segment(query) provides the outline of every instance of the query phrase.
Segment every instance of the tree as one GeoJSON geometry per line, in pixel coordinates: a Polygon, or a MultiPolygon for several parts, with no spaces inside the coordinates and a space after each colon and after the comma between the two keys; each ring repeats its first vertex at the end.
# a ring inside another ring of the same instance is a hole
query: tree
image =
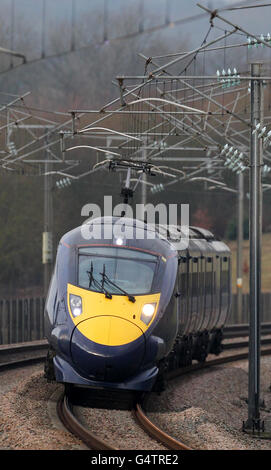
{"type": "Polygon", "coordinates": [[[210,230],[212,230],[214,226],[215,225],[214,220],[210,214],[209,213],[208,208],[205,208],[199,207],[193,215],[192,218],[192,224],[195,226],[201,227],[210,230]]]}

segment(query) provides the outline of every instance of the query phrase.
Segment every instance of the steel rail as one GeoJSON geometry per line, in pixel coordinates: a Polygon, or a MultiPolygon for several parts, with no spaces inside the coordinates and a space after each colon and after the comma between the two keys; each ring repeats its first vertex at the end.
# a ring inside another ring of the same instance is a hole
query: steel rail
{"type": "MultiPolygon", "coordinates": [[[[171,371],[166,374],[166,378],[169,380],[191,372],[212,367],[212,366],[221,365],[231,362],[236,362],[236,361],[248,359],[248,352],[244,352],[246,353],[242,353],[235,355],[222,357],[215,359],[210,360],[203,363],[197,363],[178,369],[171,371]]],[[[271,348],[269,349],[264,349],[260,352],[262,356],[269,355],[271,354],[271,348]]]]}
{"type": "Polygon", "coordinates": [[[118,450],[117,448],[110,445],[106,442],[98,438],[80,423],[80,422],[73,413],[72,406],[67,396],[63,395],[57,404],[57,409],[58,415],[64,425],[70,432],[76,436],[86,444],[90,449],[95,450],[118,450]]]}
{"type": "MultiPolygon", "coordinates": [[[[247,348],[249,346],[249,342],[247,341],[239,341],[241,342],[227,343],[222,343],[223,347],[223,351],[231,349],[247,348]]],[[[261,339],[261,346],[267,345],[271,345],[271,339],[261,339]]]]}
{"type": "Polygon", "coordinates": [[[23,359],[21,359],[0,363],[0,372],[14,368],[20,367],[24,367],[30,365],[36,364],[45,361],[46,356],[42,355],[38,356],[36,356],[23,359]]]}
{"type": "MultiPolygon", "coordinates": [[[[170,449],[175,450],[197,450],[188,446],[182,442],[177,440],[163,431],[158,428],[147,416],[143,410],[143,405],[137,402],[135,411],[136,417],[138,421],[147,433],[157,440],[162,443],[170,449]]],[[[208,361],[208,362],[192,364],[191,366],[184,367],[170,372],[165,375],[168,381],[186,374],[211,367],[241,360],[248,359],[248,352],[245,353],[241,353],[233,356],[228,356],[221,358],[208,361]]],[[[265,349],[261,351],[262,356],[271,354],[271,349],[265,349]]]]}
{"type": "Polygon", "coordinates": [[[19,355],[27,353],[32,353],[29,357],[20,358],[12,359],[13,358],[8,359],[8,358],[4,361],[0,362],[0,372],[5,370],[31,365],[45,361],[46,354],[42,353],[38,355],[33,356],[34,352],[39,351],[43,351],[48,349],[48,345],[47,341],[39,341],[41,342],[25,343],[21,343],[9,345],[9,344],[0,346],[0,360],[7,356],[11,356],[15,354],[19,355]]]}
{"type": "MultiPolygon", "coordinates": [[[[105,441],[96,437],[96,435],[89,431],[77,418],[73,413],[72,406],[67,396],[63,395],[57,403],[57,412],[60,419],[66,428],[88,446],[91,450],[121,450],[112,446],[105,441]]],[[[140,404],[136,402],[135,408],[132,412],[135,419],[143,430],[149,434],[153,438],[161,443],[170,449],[181,450],[193,450],[177,440],[160,429],[153,423],[150,421],[144,413],[140,404]]]]}
{"type": "MultiPolygon", "coordinates": [[[[239,324],[234,325],[226,325],[223,329],[223,339],[228,339],[237,337],[248,336],[249,334],[249,325],[247,324],[239,324]]],[[[271,323],[262,323],[261,326],[261,335],[271,334],[271,323]]]]}
{"type": "Polygon", "coordinates": [[[144,429],[144,431],[151,435],[154,438],[163,444],[170,449],[175,450],[193,450],[192,448],[177,440],[157,427],[146,415],[143,411],[141,404],[137,403],[134,411],[134,415],[137,421],[144,429]]]}
{"type": "MultiPolygon", "coordinates": [[[[89,447],[94,450],[118,450],[117,448],[98,438],[83,426],[75,416],[72,410],[72,406],[69,401],[68,397],[64,395],[58,403],[57,408],[58,413],[61,420],[67,429],[78,437],[89,447]]],[[[145,431],[153,438],[157,440],[170,449],[177,450],[193,450],[192,448],[174,438],[160,429],[147,417],[142,408],[142,404],[138,402],[133,411],[136,420],[145,431]]],[[[247,359],[249,354],[246,352],[237,355],[219,358],[202,363],[198,363],[169,372],[166,376],[167,381],[185,374],[235,361],[247,359]]],[[[20,353],[30,351],[47,349],[48,346],[46,341],[41,341],[37,344],[25,343],[21,343],[9,345],[2,345],[0,348],[0,353],[5,354],[20,353]]],[[[45,361],[45,355],[38,356],[4,362],[0,366],[0,371],[20,367],[31,365],[45,361]]],[[[227,333],[233,332],[240,335],[244,333],[248,334],[248,324],[240,325],[230,325],[226,327],[227,333]]],[[[226,349],[241,347],[247,347],[247,342],[237,343],[235,342],[227,345],[226,349]]],[[[264,323],[262,325],[265,335],[270,331],[271,323],[264,323]]],[[[261,355],[271,355],[271,349],[262,349],[261,355]]],[[[270,340],[262,340],[262,345],[266,344],[270,344],[270,340]]]]}
{"type": "MultiPolygon", "coordinates": [[[[63,394],[57,405],[57,412],[62,422],[67,429],[85,443],[91,450],[120,450],[97,437],[84,426],[73,413],[72,406],[67,396],[63,394]]],[[[157,427],[146,415],[143,409],[143,405],[138,401],[135,405],[133,412],[134,417],[147,434],[170,449],[175,450],[194,450],[184,443],[176,439],[157,427]]],[[[248,358],[248,352],[212,360],[204,363],[198,363],[169,372],[166,376],[167,381],[185,374],[208,368],[213,366],[220,365],[234,361],[243,360],[248,358]]],[[[271,355],[271,349],[262,349],[262,355],[271,355]]],[[[234,345],[237,343],[231,343],[234,345]]]]}

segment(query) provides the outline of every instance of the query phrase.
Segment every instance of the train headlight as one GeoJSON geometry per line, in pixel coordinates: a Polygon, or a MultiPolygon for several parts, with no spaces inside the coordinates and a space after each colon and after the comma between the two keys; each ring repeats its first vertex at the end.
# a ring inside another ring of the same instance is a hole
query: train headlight
{"type": "Polygon", "coordinates": [[[82,301],[81,297],[73,294],[70,294],[69,298],[70,306],[72,313],[73,316],[76,317],[82,314],[82,301]]]}
{"type": "Polygon", "coordinates": [[[154,314],[156,307],[156,303],[148,303],[143,306],[141,314],[141,320],[147,325],[149,324],[154,314]]]}

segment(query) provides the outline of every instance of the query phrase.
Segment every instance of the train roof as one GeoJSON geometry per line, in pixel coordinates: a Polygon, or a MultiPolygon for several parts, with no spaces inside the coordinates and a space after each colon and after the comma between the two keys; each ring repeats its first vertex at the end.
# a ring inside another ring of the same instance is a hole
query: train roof
{"type": "Polygon", "coordinates": [[[172,256],[174,251],[177,257],[177,253],[186,252],[187,249],[192,252],[214,252],[225,253],[230,251],[229,248],[212,233],[208,230],[200,227],[173,225],[169,226],[165,225],[151,225],[139,220],[130,218],[110,217],[102,217],[89,220],[80,226],[64,234],[60,241],[60,245],[70,248],[75,248],[106,243],[119,245],[119,237],[125,240],[124,246],[127,248],[132,247],[137,249],[148,250],[159,253],[165,257],[172,256]],[[115,232],[114,224],[118,222],[124,224],[128,227],[132,227],[132,232],[126,229],[122,227],[115,232]],[[109,232],[105,226],[112,223],[112,227],[109,232]],[[96,227],[98,229],[95,234],[96,227]],[[136,231],[139,227],[139,232],[136,231]]]}
{"type": "Polygon", "coordinates": [[[174,225],[169,226],[165,225],[156,225],[157,230],[162,234],[169,240],[180,240],[181,238],[185,238],[189,237],[189,239],[199,239],[209,241],[218,241],[218,238],[212,233],[208,230],[204,228],[191,226],[187,227],[183,227],[179,225],[176,226],[174,225]]]}
{"type": "MultiPolygon", "coordinates": [[[[181,238],[198,239],[209,241],[218,241],[214,234],[204,228],[191,226],[187,227],[176,225],[148,224],[142,221],[141,220],[123,217],[110,217],[101,217],[90,220],[86,222],[87,226],[90,227],[95,225],[102,226],[115,223],[120,222],[128,227],[135,227],[147,231],[154,231],[157,233],[157,237],[163,237],[169,241],[175,241],[183,239],[181,238]]],[[[84,238],[82,232],[82,228],[84,224],[64,234],[61,240],[72,244],[80,243],[84,238]]]]}

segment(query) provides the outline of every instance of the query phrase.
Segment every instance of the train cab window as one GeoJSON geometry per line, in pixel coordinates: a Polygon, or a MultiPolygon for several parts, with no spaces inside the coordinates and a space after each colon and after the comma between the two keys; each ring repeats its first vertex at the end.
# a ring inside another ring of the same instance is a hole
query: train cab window
{"type": "Polygon", "coordinates": [[[121,288],[128,293],[137,295],[151,293],[153,281],[158,259],[158,257],[152,254],[146,252],[124,248],[108,247],[87,247],[79,249],[78,278],[78,286],[98,292],[103,292],[102,285],[109,293],[123,295],[121,288]]]}

